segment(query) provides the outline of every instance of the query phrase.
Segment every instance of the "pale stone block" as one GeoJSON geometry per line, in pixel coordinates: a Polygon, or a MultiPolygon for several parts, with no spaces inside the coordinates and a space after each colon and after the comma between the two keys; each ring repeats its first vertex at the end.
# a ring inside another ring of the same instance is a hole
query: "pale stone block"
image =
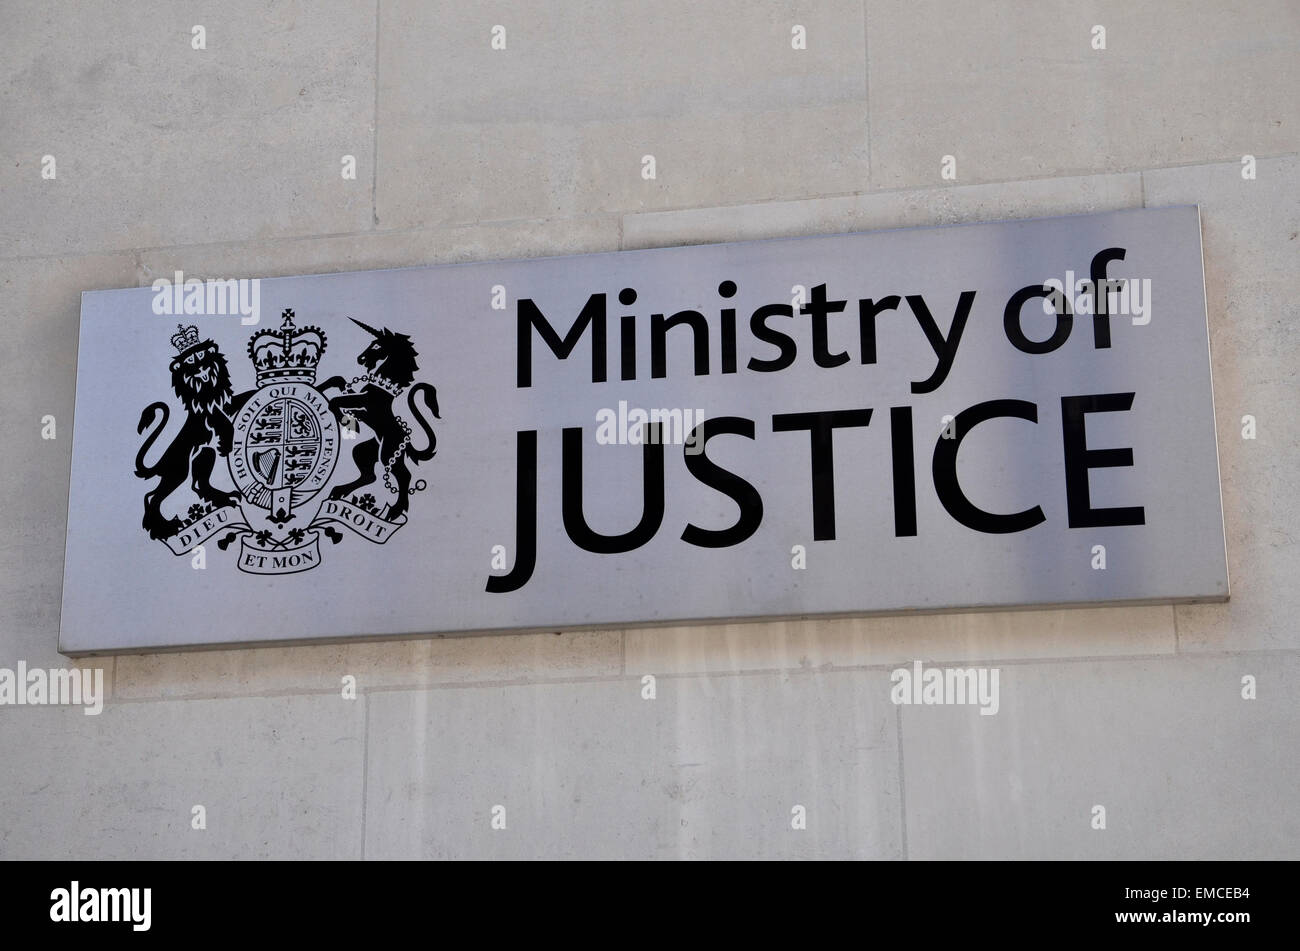
{"type": "Polygon", "coordinates": [[[621,672],[621,634],[613,630],[561,634],[493,635],[325,645],[117,656],[117,696],[126,699],[233,696],[315,691],[342,694],[345,676],[354,677],[357,695],[380,688],[492,682],[528,682],[618,676],[621,672]]]}
{"type": "Polygon", "coordinates": [[[273,5],[247,0],[204,6],[75,4],[54,9],[39,0],[6,4],[6,51],[0,63],[0,134],[7,160],[0,164],[0,190],[5,196],[5,213],[0,220],[0,256],[143,248],[171,244],[353,231],[372,227],[375,16],[373,4],[318,4],[297,0],[273,5]],[[357,180],[342,179],[342,156],[350,154],[357,159],[357,180]],[[206,50],[192,49],[194,25],[206,28],[206,50]],[[57,178],[42,179],[42,158],[54,155],[57,178]]]}
{"type": "Polygon", "coordinates": [[[388,134],[390,121],[439,123],[546,122],[594,122],[637,117],[767,111],[865,98],[866,70],[862,4],[857,0],[829,0],[795,9],[782,0],[718,0],[705,5],[687,0],[665,0],[647,6],[539,4],[522,0],[508,0],[484,10],[451,0],[385,0],[380,14],[380,77],[381,133],[388,134]],[[806,49],[793,48],[795,25],[803,26],[806,49]]]}
{"type": "Polygon", "coordinates": [[[906,664],[916,660],[987,660],[1173,653],[1175,646],[1172,608],[1142,606],[781,621],[701,626],[629,629],[626,633],[626,673],[633,674],[721,673],[779,669],[857,667],[906,664]]]}
{"type": "Polygon", "coordinates": [[[878,189],[947,184],[940,176],[943,155],[955,156],[958,184],[1119,170],[1227,159],[1246,153],[1268,155],[1300,149],[1300,63],[1294,38],[1300,27],[1300,7],[1290,0],[1263,0],[1222,9],[1172,0],[1137,3],[1109,0],[1080,5],[1064,0],[1011,4],[990,0],[954,4],[940,0],[872,0],[867,6],[872,183],[878,189]],[[1093,49],[1093,28],[1106,28],[1106,50],[1093,49]]]}
{"type": "Polygon", "coordinates": [[[1133,173],[912,190],[799,201],[772,202],[626,214],[623,218],[623,246],[628,249],[786,237],[1088,213],[1142,207],[1141,175],[1133,173]]]}
{"type": "Polygon", "coordinates": [[[661,678],[655,684],[656,700],[643,699],[640,678],[603,683],[381,693],[371,698],[367,798],[367,858],[890,858],[902,856],[896,722],[883,672],[843,672],[718,678],[661,678]],[[807,828],[792,829],[795,806],[805,807],[807,828]],[[505,829],[492,829],[493,807],[504,806],[505,829]]]}
{"type": "Polygon", "coordinates": [[[111,704],[97,717],[66,708],[41,708],[18,720],[0,715],[0,759],[5,765],[5,807],[0,812],[0,858],[80,860],[229,859],[353,859],[361,856],[364,701],[302,696],[260,699],[111,704]],[[194,805],[205,806],[206,830],[191,828],[194,805]]]}
{"type": "Polygon", "coordinates": [[[380,14],[377,218],[383,228],[463,221],[583,215],[628,209],[825,194],[863,189],[867,184],[865,36],[861,3],[838,0],[795,11],[777,0],[701,4],[678,0],[639,7],[615,4],[572,7],[511,2],[484,13],[457,3],[385,2],[380,14]],[[641,179],[641,157],[655,155],[658,175],[654,182],[641,179]],[[791,48],[795,24],[806,29],[807,50],[791,48]],[[492,49],[493,28],[504,27],[505,49],[492,49]]]}
{"type": "Polygon", "coordinates": [[[422,230],[387,231],[286,241],[259,241],[234,244],[210,244],[142,251],[136,285],[147,285],[159,278],[173,279],[176,271],[201,279],[282,276],[527,258],[618,250],[620,222],[616,216],[600,218],[529,220],[422,230]]]}
{"type": "Polygon", "coordinates": [[[983,717],[974,706],[901,706],[909,858],[931,859],[1079,859],[1220,860],[1300,858],[1300,817],[1293,805],[1300,772],[1294,753],[1300,734],[1300,708],[1293,699],[1300,688],[1300,661],[1291,654],[1011,665],[1000,668],[1000,711],[983,717]],[[1242,699],[1242,676],[1257,677],[1257,700],[1242,699]],[[1092,829],[1093,806],[1105,807],[1106,829],[1092,829]]]}
{"type": "Polygon", "coordinates": [[[866,128],[864,111],[859,103],[756,113],[642,118],[567,125],[530,122],[487,124],[401,125],[382,134],[377,202],[379,224],[387,229],[500,219],[575,217],[643,209],[833,194],[863,189],[866,181],[866,128]],[[643,178],[644,157],[654,156],[654,179],[643,178]]]}
{"type": "Polygon", "coordinates": [[[577,210],[584,212],[650,210],[775,199],[815,197],[860,191],[866,187],[867,161],[865,113],[860,102],[793,109],[687,118],[652,118],[588,125],[579,129],[577,210]],[[654,155],[656,179],[642,179],[642,162],[645,155],[654,155]]]}

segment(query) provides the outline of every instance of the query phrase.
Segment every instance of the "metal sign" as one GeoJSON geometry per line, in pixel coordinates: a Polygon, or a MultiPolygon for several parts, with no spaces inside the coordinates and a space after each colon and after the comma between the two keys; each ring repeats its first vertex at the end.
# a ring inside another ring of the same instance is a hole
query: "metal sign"
{"type": "Polygon", "coordinates": [[[70,654],[209,645],[838,614],[1120,602],[1222,600],[1228,593],[1197,208],[1179,207],[1052,219],[253,281],[168,278],[150,287],[83,294],[60,650],[70,654]]]}

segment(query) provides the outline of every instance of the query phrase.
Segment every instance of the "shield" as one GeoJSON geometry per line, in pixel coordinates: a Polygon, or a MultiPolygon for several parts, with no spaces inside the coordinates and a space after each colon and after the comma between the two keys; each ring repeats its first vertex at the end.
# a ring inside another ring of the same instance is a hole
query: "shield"
{"type": "Polygon", "coordinates": [[[228,459],[232,478],[247,504],[263,511],[264,516],[279,527],[295,519],[295,510],[309,501],[327,486],[338,458],[339,428],[325,396],[306,381],[263,385],[244,403],[234,420],[234,439],[228,459]]]}

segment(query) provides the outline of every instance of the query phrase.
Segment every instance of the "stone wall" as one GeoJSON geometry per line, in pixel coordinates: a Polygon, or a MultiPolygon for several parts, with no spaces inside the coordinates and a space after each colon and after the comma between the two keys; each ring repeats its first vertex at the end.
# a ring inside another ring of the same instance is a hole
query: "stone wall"
{"type": "Polygon", "coordinates": [[[1299,338],[1294,286],[1300,254],[1300,10],[1294,0],[1094,2],[961,0],[663,0],[652,5],[404,0],[100,4],[4,0],[5,54],[0,61],[0,498],[0,667],[69,665],[57,652],[80,291],[150,284],[156,276],[271,276],[967,222],[1185,203],[1200,204],[1232,599],[1227,603],[607,631],[91,658],[75,663],[104,669],[110,697],[99,717],[66,707],[0,707],[0,857],[1149,857],[1300,858],[1300,528],[1299,338]],[[1000,667],[1001,712],[984,718],[968,707],[903,708],[889,702],[889,671],[916,659],[1000,667]],[[341,698],[341,677],[358,680],[358,699],[341,698]],[[641,699],[644,674],[656,675],[656,700],[641,699]],[[1256,418],[1257,439],[1242,439],[1242,416],[1256,418]],[[956,180],[940,177],[943,155],[955,157],[956,180]],[[656,179],[641,177],[643,155],[656,156],[656,179]],[[1257,700],[1242,699],[1244,676],[1257,678],[1257,700]],[[1093,829],[1093,806],[1106,806],[1107,829],[1093,829]],[[506,806],[507,828],[490,827],[495,805],[506,806]],[[206,830],[190,827],[196,804],[206,807],[206,830]],[[807,829],[792,829],[794,806],[806,807],[807,829]],[[791,48],[795,25],[806,28],[807,49],[791,48]],[[506,49],[492,49],[493,26],[505,26],[506,49]]]}

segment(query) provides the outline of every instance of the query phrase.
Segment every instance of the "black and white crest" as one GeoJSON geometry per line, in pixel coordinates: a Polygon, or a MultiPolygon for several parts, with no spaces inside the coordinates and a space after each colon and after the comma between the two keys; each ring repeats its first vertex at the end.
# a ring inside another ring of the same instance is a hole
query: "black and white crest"
{"type": "Polygon", "coordinates": [[[284,310],[280,329],[256,331],[246,345],[255,375],[255,388],[235,394],[227,359],[212,340],[201,339],[196,326],[180,326],[170,340],[178,353],[169,366],[173,391],[186,417],[165,450],[152,466],[144,461],[169,422],[173,406],[163,401],[151,403],[141,414],[137,432],[149,431],[136,457],[135,475],[158,482],[144,496],[143,528],[177,555],[186,555],[215,535],[220,551],[238,542],[238,569],[255,574],[281,574],[309,570],[321,562],[321,535],[337,545],[346,530],[381,545],[407,523],[410,497],[428,486],[424,479],[414,480],[410,466],[434,458],[435,432],[416,399],[419,395],[433,418],[439,418],[436,390],[429,384],[415,381],[418,354],[409,335],[352,321],[373,338],[356,359],[363,371],[349,379],[338,374],[317,385],[317,371],[327,347],[326,333],[316,326],[296,327],[293,310],[284,310]],[[192,499],[184,515],[167,515],[162,506],[187,485],[192,499]],[[334,484],[343,449],[349,442],[356,474],[343,484],[334,484]],[[398,413],[402,393],[424,448],[413,446],[411,425],[398,413]],[[231,488],[213,482],[218,460],[224,459],[231,488]]]}

